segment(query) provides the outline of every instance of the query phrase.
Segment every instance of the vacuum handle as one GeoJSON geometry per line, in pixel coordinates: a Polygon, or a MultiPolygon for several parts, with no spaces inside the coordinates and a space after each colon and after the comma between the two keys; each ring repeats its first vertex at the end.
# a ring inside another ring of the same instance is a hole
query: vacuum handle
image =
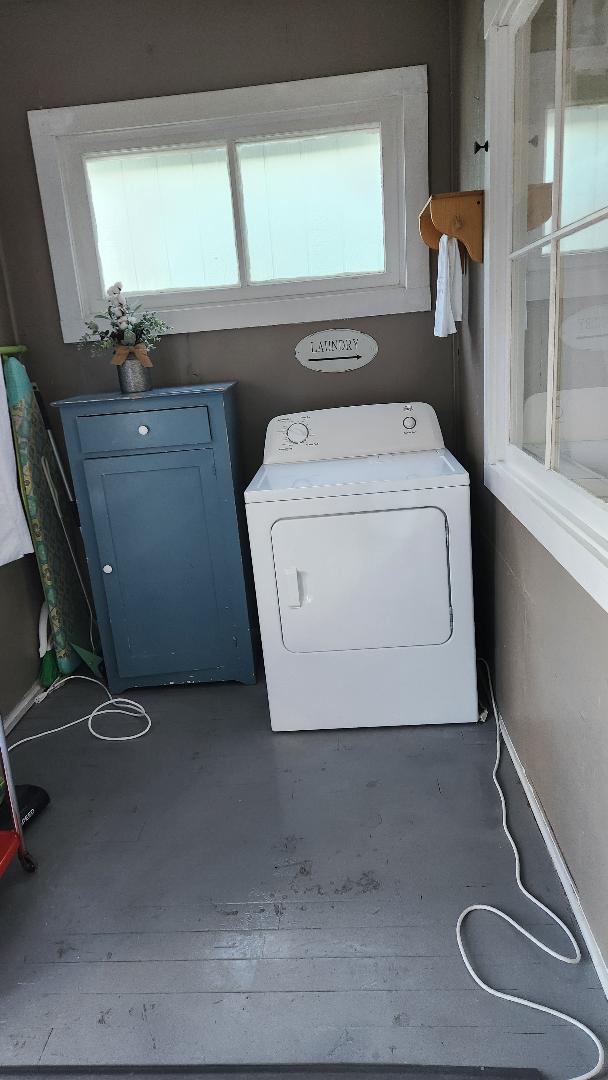
{"type": "Polygon", "coordinates": [[[24,845],[20,811],[14,784],[9,758],[9,751],[7,745],[2,718],[0,715],[0,767],[5,779],[6,790],[10,812],[13,824],[13,831],[18,835],[20,852],[25,851],[24,845]]]}

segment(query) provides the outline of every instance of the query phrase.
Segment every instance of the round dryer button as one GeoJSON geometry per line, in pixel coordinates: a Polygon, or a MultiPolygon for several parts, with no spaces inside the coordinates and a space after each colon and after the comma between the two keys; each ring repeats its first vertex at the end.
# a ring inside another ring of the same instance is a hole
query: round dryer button
{"type": "Polygon", "coordinates": [[[407,415],[403,420],[403,427],[408,430],[411,430],[415,428],[417,422],[415,416],[407,415]]]}
{"type": "Polygon", "coordinates": [[[288,440],[292,443],[297,444],[303,443],[308,437],[309,431],[305,424],[301,423],[294,423],[288,427],[286,432],[288,440]]]}

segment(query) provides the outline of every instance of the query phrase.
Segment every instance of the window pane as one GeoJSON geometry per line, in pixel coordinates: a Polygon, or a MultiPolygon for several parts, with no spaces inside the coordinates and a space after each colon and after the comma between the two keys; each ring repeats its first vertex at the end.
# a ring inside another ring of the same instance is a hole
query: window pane
{"type": "Polygon", "coordinates": [[[237,151],[242,186],[249,272],[252,282],[328,277],[343,274],[382,273],[385,268],[382,188],[381,136],[379,126],[366,130],[351,130],[238,144],[237,151]]]}
{"type": "Polygon", "coordinates": [[[568,44],[566,52],[565,79],[562,190],[560,224],[565,225],[608,205],[608,6],[595,0],[570,0],[568,7],[568,44]]]}
{"type": "Polygon", "coordinates": [[[608,500],[608,240],[604,222],[576,233],[577,251],[560,250],[559,374],[558,469],[585,488],[608,500]]]}
{"type": "Polygon", "coordinates": [[[511,409],[511,441],[542,462],[545,458],[545,430],[547,399],[550,257],[538,248],[514,261],[512,269],[512,320],[511,409]]]}
{"type": "Polygon", "coordinates": [[[513,247],[517,249],[542,234],[542,227],[551,217],[553,166],[552,128],[548,118],[552,118],[555,104],[556,26],[556,0],[544,0],[531,20],[519,30],[516,43],[517,69],[515,85],[514,208],[513,247]]]}
{"type": "Polygon", "coordinates": [[[92,157],[85,160],[95,222],[98,252],[104,288],[119,279],[127,292],[145,292],[161,290],[217,287],[238,284],[238,270],[226,147],[194,147],[92,157]]]}

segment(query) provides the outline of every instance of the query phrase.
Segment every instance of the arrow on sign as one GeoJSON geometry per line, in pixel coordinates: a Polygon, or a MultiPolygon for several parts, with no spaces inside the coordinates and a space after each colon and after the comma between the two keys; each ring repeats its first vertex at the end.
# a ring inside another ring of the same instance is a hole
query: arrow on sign
{"type": "Polygon", "coordinates": [[[320,357],[309,357],[308,360],[310,362],[321,362],[328,359],[343,360],[348,360],[353,359],[358,360],[362,358],[361,354],[355,354],[344,356],[336,356],[330,354],[320,357]]]}

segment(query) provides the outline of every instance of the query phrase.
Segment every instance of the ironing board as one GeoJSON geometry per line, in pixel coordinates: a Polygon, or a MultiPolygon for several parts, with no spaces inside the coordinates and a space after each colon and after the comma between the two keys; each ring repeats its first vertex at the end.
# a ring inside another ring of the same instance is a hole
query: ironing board
{"type": "Polygon", "coordinates": [[[85,649],[89,644],[88,613],[70,550],[77,551],[76,529],[58,465],[51,448],[47,432],[25,367],[15,355],[8,355],[4,361],[4,374],[15,444],[20,484],[48,609],[58,667],[62,675],[70,675],[82,660],[76,649],[85,649]]]}

